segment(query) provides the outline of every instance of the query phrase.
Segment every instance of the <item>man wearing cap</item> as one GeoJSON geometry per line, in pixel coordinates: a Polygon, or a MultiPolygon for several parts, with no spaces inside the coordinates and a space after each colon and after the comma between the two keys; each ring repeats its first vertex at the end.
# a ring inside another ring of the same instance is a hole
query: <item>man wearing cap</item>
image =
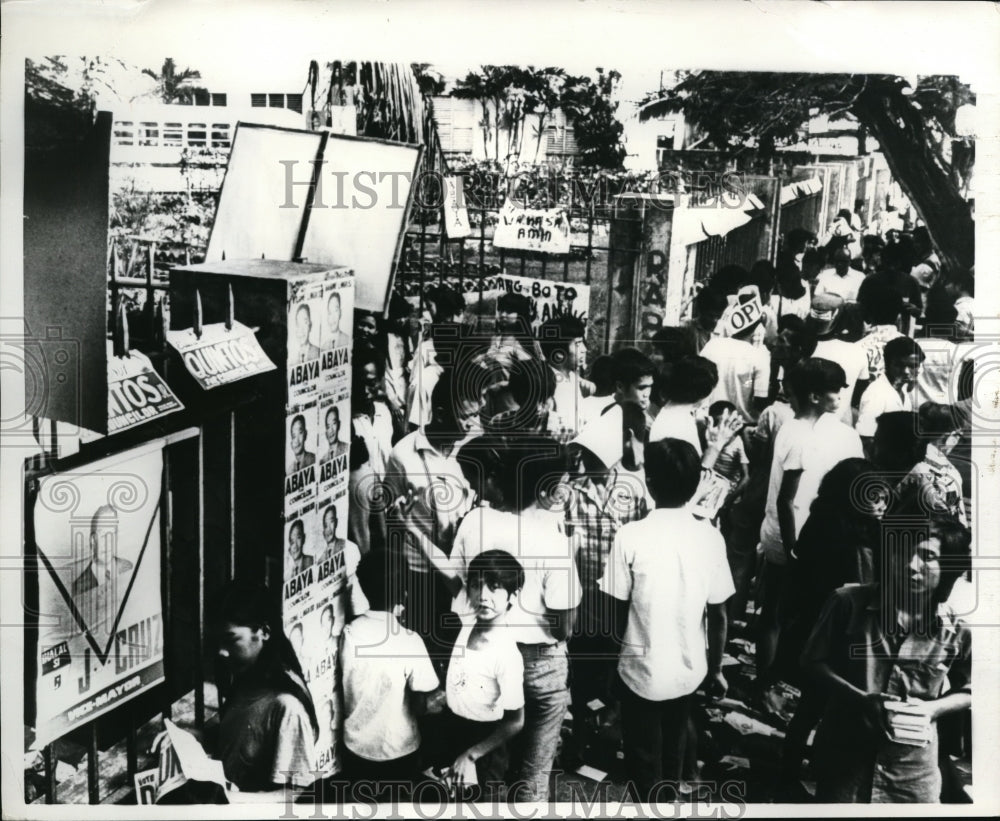
{"type": "Polygon", "coordinates": [[[765,320],[760,300],[755,294],[738,296],[723,315],[722,320],[726,335],[713,337],[705,344],[701,355],[717,365],[719,380],[709,398],[709,403],[721,400],[731,402],[748,423],[754,423],[766,404],[769,390],[770,368],[770,355],[766,347],[753,345],[750,340],[756,330],[765,320]]]}
{"type": "Polygon", "coordinates": [[[825,293],[814,296],[807,324],[816,334],[818,342],[812,357],[827,359],[840,365],[846,376],[846,383],[839,402],[839,418],[846,424],[854,426],[854,410],[859,404],[861,395],[867,387],[869,378],[869,367],[867,353],[861,345],[838,338],[836,334],[837,321],[844,304],[843,299],[837,295],[825,293]]]}

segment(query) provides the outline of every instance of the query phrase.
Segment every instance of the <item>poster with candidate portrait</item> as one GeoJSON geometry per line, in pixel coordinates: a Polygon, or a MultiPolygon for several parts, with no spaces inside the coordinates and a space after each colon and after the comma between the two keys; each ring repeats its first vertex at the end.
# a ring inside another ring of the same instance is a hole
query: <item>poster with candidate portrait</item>
{"type": "Polygon", "coordinates": [[[351,422],[350,396],[346,389],[338,393],[323,396],[319,404],[318,421],[320,430],[319,437],[318,495],[321,499],[330,498],[347,487],[349,472],[349,458],[351,422]]]}
{"type": "Polygon", "coordinates": [[[34,543],[38,560],[34,747],[40,747],[126,702],[164,680],[161,592],[160,508],[163,441],[157,441],[74,470],[43,477],[39,482],[33,510],[34,543]]]}
{"type": "Polygon", "coordinates": [[[323,283],[310,278],[290,281],[291,297],[288,306],[288,384],[287,405],[292,406],[317,397],[320,383],[320,365],[323,316],[324,312],[323,283]]]}
{"type": "Polygon", "coordinates": [[[285,422],[285,469],[284,508],[286,515],[307,502],[315,499],[317,488],[318,464],[317,456],[318,442],[318,407],[315,400],[293,408],[287,412],[285,422]]]}
{"type": "Polygon", "coordinates": [[[322,550],[316,518],[316,502],[309,502],[290,514],[286,514],[284,550],[284,570],[283,577],[286,581],[303,575],[305,571],[314,564],[317,550],[322,550]]]}
{"type": "Polygon", "coordinates": [[[351,269],[336,269],[325,273],[322,302],[323,308],[321,344],[321,366],[320,371],[321,391],[337,391],[350,388],[350,354],[352,343],[354,308],[354,278],[351,269]]]}

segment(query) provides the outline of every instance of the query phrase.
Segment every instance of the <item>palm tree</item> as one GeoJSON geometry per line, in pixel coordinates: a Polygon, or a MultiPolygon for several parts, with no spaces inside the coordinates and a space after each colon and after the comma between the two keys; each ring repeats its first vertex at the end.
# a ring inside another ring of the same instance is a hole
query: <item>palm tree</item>
{"type": "Polygon", "coordinates": [[[164,103],[194,104],[198,98],[208,94],[207,90],[202,87],[193,85],[191,81],[201,80],[200,72],[189,68],[178,70],[172,58],[166,58],[159,73],[147,68],[141,72],[157,81],[157,94],[164,103]]]}

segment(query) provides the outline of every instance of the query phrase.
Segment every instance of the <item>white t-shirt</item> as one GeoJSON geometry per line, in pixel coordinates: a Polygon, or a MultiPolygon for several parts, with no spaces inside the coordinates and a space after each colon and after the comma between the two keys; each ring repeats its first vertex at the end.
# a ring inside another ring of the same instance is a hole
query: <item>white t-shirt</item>
{"type": "Polygon", "coordinates": [[[802,471],[793,505],[796,537],[809,516],[809,509],[818,492],[820,481],[832,467],[844,459],[863,456],[862,444],[857,432],[830,414],[824,414],[817,420],[790,419],[784,422],[775,437],[769,485],[764,520],[761,527],[760,540],[765,556],[771,563],[782,565],[787,561],[782,542],[777,512],[778,495],[786,471],[802,471]]]}
{"type": "Polygon", "coordinates": [[[420,735],[416,719],[409,709],[407,691],[428,692],[435,689],[439,682],[422,640],[417,634],[403,627],[392,613],[369,611],[344,627],[341,657],[344,704],[344,741],[350,751],[367,760],[384,761],[396,759],[416,751],[420,745],[420,735]]]}
{"type": "Polygon", "coordinates": [[[650,442],[657,441],[667,438],[674,438],[688,442],[695,448],[698,454],[702,456],[702,449],[697,424],[690,405],[667,405],[661,409],[651,427],[649,438],[650,442]]]}
{"type": "Polygon", "coordinates": [[[851,401],[856,384],[860,380],[864,381],[868,379],[869,369],[867,353],[860,344],[838,339],[828,339],[819,341],[813,354],[813,358],[822,358],[835,362],[841,366],[845,373],[847,386],[841,393],[839,417],[846,425],[853,425],[853,416],[851,401]]]}
{"type": "Polygon", "coordinates": [[[564,511],[527,510],[518,515],[487,508],[477,508],[469,514],[460,526],[452,556],[463,586],[451,605],[455,613],[468,617],[474,614],[474,608],[468,600],[466,586],[468,565],[475,556],[490,549],[503,549],[517,558],[525,571],[525,582],[506,618],[506,622],[516,641],[525,644],[552,644],[556,642],[545,615],[546,610],[568,610],[577,607],[583,595],[575,560],[573,543],[565,532],[564,511]]]}
{"type": "Polygon", "coordinates": [[[644,699],[659,701],[677,698],[694,692],[708,672],[705,605],[724,603],[734,592],[724,541],[718,530],[682,508],[657,508],[644,519],[624,525],[616,535],[599,586],[607,594],[629,603],[628,621],[618,667],[619,674],[631,690],[644,699]]]}
{"type": "Polygon", "coordinates": [[[861,436],[870,437],[874,436],[876,430],[878,417],[884,413],[907,410],[912,402],[908,391],[904,398],[892,385],[884,373],[870,384],[863,394],[860,401],[858,421],[856,427],[857,433],[861,436]]]}
{"type": "Polygon", "coordinates": [[[700,354],[717,365],[719,380],[709,399],[709,403],[724,399],[734,404],[748,423],[757,420],[752,408],[753,398],[766,398],[768,394],[770,373],[770,355],[766,348],[754,346],[749,342],[729,337],[712,337],[700,354]]]}
{"type": "Polygon", "coordinates": [[[856,302],[860,287],[865,278],[864,273],[853,268],[849,268],[847,272],[843,277],[839,276],[833,268],[829,268],[820,272],[816,281],[815,294],[833,294],[841,297],[846,302],[856,302]]]}
{"type": "Polygon", "coordinates": [[[467,645],[475,622],[466,622],[453,649],[447,673],[446,694],[448,707],[457,715],[474,721],[489,722],[500,720],[506,710],[516,710],[524,707],[523,676],[523,659],[511,632],[502,624],[491,631],[488,645],[478,649],[469,649],[467,645]]]}

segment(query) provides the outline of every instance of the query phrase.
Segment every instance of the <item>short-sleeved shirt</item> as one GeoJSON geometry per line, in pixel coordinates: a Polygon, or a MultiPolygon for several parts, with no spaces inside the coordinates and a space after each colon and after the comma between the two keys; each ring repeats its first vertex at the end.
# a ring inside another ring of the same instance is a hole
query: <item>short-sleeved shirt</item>
{"type": "Polygon", "coordinates": [[[429,564],[424,553],[417,544],[417,536],[424,536],[446,553],[450,552],[458,525],[471,503],[471,492],[455,456],[456,448],[447,456],[431,444],[424,433],[418,430],[402,438],[391,451],[386,466],[385,482],[396,497],[404,495],[409,485],[415,489],[415,500],[405,519],[406,540],[404,544],[406,559],[415,572],[428,572],[429,564]]]}
{"type": "Polygon", "coordinates": [[[966,346],[957,345],[948,339],[934,338],[920,338],[916,340],[925,358],[917,374],[914,390],[911,396],[911,405],[906,409],[916,411],[925,402],[930,401],[940,404],[953,404],[958,396],[957,383],[966,346]]]}
{"type": "Polygon", "coordinates": [[[343,633],[341,659],[344,703],[344,741],[348,749],[357,756],[374,761],[387,761],[400,758],[416,751],[421,741],[416,718],[409,708],[408,692],[430,692],[440,684],[423,642],[417,634],[403,627],[393,614],[383,611],[369,611],[346,626],[343,633]]]}
{"type": "MultiPolygon", "coordinates": [[[[876,584],[840,587],[827,601],[802,655],[803,664],[825,663],[836,674],[865,693],[883,693],[900,698],[931,700],[941,697],[947,684],[953,692],[968,691],[971,684],[971,632],[946,603],[939,606],[931,628],[923,633],[909,631],[886,617],[881,608],[882,593],[876,584]]],[[[936,803],[941,795],[937,739],[922,747],[894,743],[867,725],[855,702],[836,692],[829,700],[815,741],[815,758],[827,801],[936,803]]]]}
{"type": "Polygon", "coordinates": [[[657,441],[667,438],[673,438],[688,442],[694,447],[700,456],[703,452],[698,431],[697,423],[692,412],[692,407],[688,405],[667,405],[660,410],[655,419],[649,433],[649,442],[657,441]]]}
{"type": "Polygon", "coordinates": [[[502,549],[516,557],[524,569],[525,581],[505,619],[518,644],[556,644],[546,614],[546,610],[569,610],[578,606],[582,597],[580,582],[574,557],[574,545],[567,534],[562,511],[526,510],[518,515],[479,507],[468,515],[461,525],[452,557],[464,586],[453,601],[453,610],[463,616],[471,616],[475,611],[468,599],[466,587],[468,564],[478,554],[490,549],[502,549]]]}
{"type": "Polygon", "coordinates": [[[863,454],[860,438],[854,429],[843,424],[831,414],[823,414],[818,420],[790,419],[783,424],[775,439],[764,521],[761,527],[760,542],[767,560],[774,564],[785,565],[787,561],[780,530],[777,508],[778,497],[785,473],[792,471],[801,471],[798,488],[793,504],[796,536],[809,516],[809,509],[818,492],[820,481],[832,467],[844,459],[855,457],[860,458],[863,454]]]}
{"type": "Polygon", "coordinates": [[[817,278],[815,289],[815,294],[833,294],[839,296],[846,302],[856,302],[861,283],[866,279],[863,272],[850,268],[842,278],[834,269],[830,268],[820,272],[817,278]]]}
{"type": "Polygon", "coordinates": [[[645,699],[659,701],[678,698],[694,692],[708,673],[705,616],[706,605],[724,603],[735,592],[727,560],[725,543],[719,531],[707,522],[700,521],[684,508],[657,508],[641,521],[627,524],[618,532],[600,584],[601,589],[610,596],[629,603],[628,620],[618,666],[620,676],[633,692],[645,699]]]}
{"type": "Polygon", "coordinates": [[[726,400],[732,403],[749,423],[755,421],[756,415],[753,410],[753,398],[767,398],[770,378],[770,355],[766,348],[754,346],[749,342],[731,337],[712,337],[700,354],[715,363],[718,370],[718,382],[708,401],[726,400]]]}
{"type": "Polygon", "coordinates": [[[812,357],[825,359],[835,362],[841,366],[845,372],[847,387],[841,392],[839,417],[845,424],[853,425],[853,416],[851,402],[856,384],[869,378],[869,367],[867,354],[860,344],[838,339],[826,339],[818,342],[812,357]]]}
{"type": "Polygon", "coordinates": [[[268,686],[238,689],[227,702],[220,721],[219,736],[219,755],[227,778],[242,791],[265,791],[273,789],[275,784],[291,783],[295,786],[307,786],[315,780],[316,755],[313,731],[306,709],[298,697],[287,692],[278,692],[268,686]]]}
{"type": "Polygon", "coordinates": [[[446,694],[448,707],[454,714],[473,721],[490,722],[502,719],[505,710],[520,710],[525,704],[523,683],[524,671],[523,660],[512,633],[501,625],[492,629],[488,645],[477,649],[470,649],[467,644],[476,622],[469,622],[464,625],[453,649],[447,673],[446,694]]]}
{"type": "Polygon", "coordinates": [[[905,501],[916,500],[921,510],[935,511],[956,517],[962,525],[968,525],[967,519],[961,474],[944,453],[932,443],[927,443],[924,459],[916,464],[896,488],[897,497],[905,501]]]}
{"type": "Polygon", "coordinates": [[[878,417],[884,413],[908,410],[910,404],[908,394],[904,397],[892,385],[883,373],[868,386],[861,397],[856,428],[859,435],[867,437],[874,436],[876,430],[878,417]]]}

